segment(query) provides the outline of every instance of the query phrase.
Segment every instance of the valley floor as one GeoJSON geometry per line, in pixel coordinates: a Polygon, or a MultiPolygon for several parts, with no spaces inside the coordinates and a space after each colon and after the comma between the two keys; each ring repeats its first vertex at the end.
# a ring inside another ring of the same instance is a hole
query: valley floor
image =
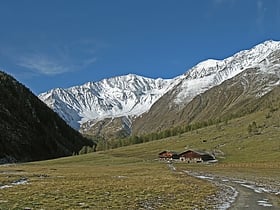
{"type": "Polygon", "coordinates": [[[108,159],[107,155],[90,154],[85,156],[33,163],[14,165],[0,165],[0,209],[168,209],[238,209],[245,207],[251,209],[280,209],[280,172],[277,164],[266,165],[246,164],[233,165],[229,164],[217,164],[213,165],[177,163],[173,165],[164,162],[152,161],[125,160],[121,157],[108,159]]]}
{"type": "Polygon", "coordinates": [[[101,154],[103,161],[96,154],[92,154],[83,156],[52,161],[24,164],[0,166],[0,209],[110,209],[205,209],[214,208],[212,200],[217,191],[217,187],[212,184],[202,180],[197,179],[186,174],[172,173],[165,164],[154,160],[147,162],[140,161],[133,159],[128,160],[121,158],[109,158],[101,154]]]}
{"type": "Polygon", "coordinates": [[[280,209],[280,157],[279,148],[280,110],[267,117],[267,110],[216,125],[210,126],[165,139],[104,151],[46,161],[21,164],[0,165],[0,209],[124,209],[224,209],[228,208],[237,209],[243,208],[250,209],[280,209]],[[176,163],[172,165],[157,159],[160,152],[166,150],[181,152],[190,148],[208,151],[214,151],[219,160],[217,164],[198,164],[176,163]],[[260,132],[256,135],[248,133],[248,126],[255,121],[260,132]]]}

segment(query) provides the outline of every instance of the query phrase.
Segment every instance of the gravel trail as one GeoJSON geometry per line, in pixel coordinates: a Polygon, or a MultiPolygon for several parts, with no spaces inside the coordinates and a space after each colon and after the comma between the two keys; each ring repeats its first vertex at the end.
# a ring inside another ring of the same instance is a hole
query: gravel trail
{"type": "Polygon", "coordinates": [[[218,186],[221,190],[220,194],[216,200],[217,209],[223,210],[228,209],[233,210],[248,209],[261,210],[265,209],[272,210],[280,210],[280,189],[271,188],[271,186],[260,186],[254,182],[246,180],[235,179],[234,177],[226,177],[218,176],[210,174],[196,173],[198,172],[183,171],[186,173],[197,178],[204,179],[213,183],[218,186]]]}

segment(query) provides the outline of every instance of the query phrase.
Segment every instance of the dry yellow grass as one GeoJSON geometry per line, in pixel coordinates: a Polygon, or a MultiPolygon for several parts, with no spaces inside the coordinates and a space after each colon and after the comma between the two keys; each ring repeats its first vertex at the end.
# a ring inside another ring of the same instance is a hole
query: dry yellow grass
{"type": "Polygon", "coordinates": [[[146,209],[150,208],[155,209],[190,209],[194,207],[202,208],[211,207],[210,197],[215,194],[216,188],[211,184],[204,181],[195,179],[185,174],[170,171],[166,164],[155,161],[148,162],[136,161],[131,162],[122,158],[108,158],[106,161],[106,155],[100,154],[104,159],[100,159],[96,153],[83,156],[61,159],[53,161],[41,162],[29,164],[0,167],[0,182],[7,184],[14,180],[14,181],[24,177],[28,180],[28,184],[14,186],[10,188],[0,189],[0,209],[22,209],[26,208],[37,209],[146,209]]]}
{"type": "Polygon", "coordinates": [[[202,209],[209,209],[214,208],[211,199],[217,191],[216,187],[206,181],[196,179],[180,172],[182,170],[202,171],[227,175],[233,175],[241,178],[250,179],[254,177],[271,183],[280,181],[280,163],[279,118],[279,111],[269,118],[265,118],[265,112],[256,113],[252,115],[230,121],[226,124],[222,124],[218,126],[212,126],[166,139],[90,154],[47,161],[5,166],[0,166],[0,209],[114,209],[191,209],[195,208],[202,209]],[[156,160],[157,154],[163,150],[182,151],[186,148],[193,148],[209,150],[221,150],[224,154],[219,157],[219,163],[215,165],[198,165],[176,164],[179,169],[175,172],[171,171],[166,164],[156,160]],[[247,127],[252,121],[256,121],[257,125],[261,125],[261,135],[248,135],[247,127]],[[26,179],[28,183],[21,185],[12,185],[12,181],[26,179]],[[1,189],[4,185],[11,185],[13,187],[1,189]]]}

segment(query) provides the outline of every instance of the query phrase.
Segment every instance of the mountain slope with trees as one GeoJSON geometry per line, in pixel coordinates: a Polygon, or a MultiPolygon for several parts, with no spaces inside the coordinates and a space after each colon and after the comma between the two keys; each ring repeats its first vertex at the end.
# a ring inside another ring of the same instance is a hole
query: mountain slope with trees
{"type": "Polygon", "coordinates": [[[84,145],[92,147],[95,145],[92,141],[85,138],[79,133],[66,124],[61,118],[41,101],[29,90],[13,78],[0,70],[0,163],[23,161],[30,161],[54,158],[71,155],[80,151],[84,145]]]}
{"type": "Polygon", "coordinates": [[[234,77],[223,82],[223,83],[208,90],[203,93],[199,94],[188,103],[184,104],[176,104],[174,101],[179,88],[175,88],[167,93],[156,102],[149,111],[134,121],[132,126],[134,135],[145,134],[153,132],[159,132],[169,128],[178,126],[204,122],[208,122],[210,124],[215,121],[225,120],[246,115],[262,108],[268,108],[270,102],[274,95],[275,91],[279,89],[280,81],[280,50],[273,52],[264,60],[252,67],[245,69],[240,73],[234,77]]]}

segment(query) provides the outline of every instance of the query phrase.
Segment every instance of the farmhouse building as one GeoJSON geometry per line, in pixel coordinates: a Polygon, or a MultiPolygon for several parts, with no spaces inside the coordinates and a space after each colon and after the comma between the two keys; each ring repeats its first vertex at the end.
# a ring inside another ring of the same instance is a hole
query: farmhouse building
{"type": "Polygon", "coordinates": [[[168,160],[179,159],[179,156],[177,152],[171,151],[164,151],[160,153],[159,154],[159,159],[162,160],[168,160]]]}
{"type": "Polygon", "coordinates": [[[183,161],[190,163],[197,163],[202,162],[215,161],[215,157],[212,155],[206,152],[197,151],[193,150],[188,150],[179,154],[180,160],[183,161]]]}

